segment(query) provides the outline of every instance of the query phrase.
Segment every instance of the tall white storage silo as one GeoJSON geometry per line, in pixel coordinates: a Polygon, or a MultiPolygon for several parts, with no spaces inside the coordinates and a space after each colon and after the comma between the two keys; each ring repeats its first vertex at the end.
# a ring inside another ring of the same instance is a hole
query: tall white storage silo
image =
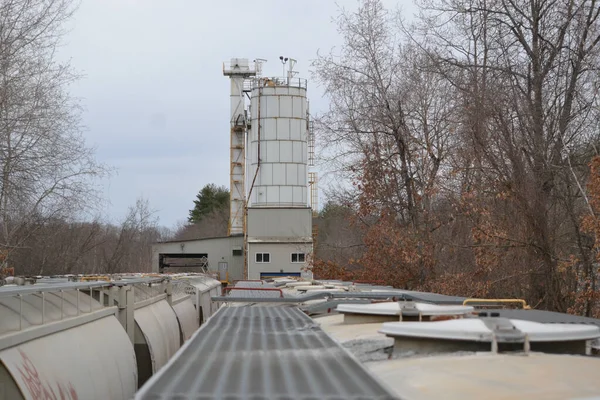
{"type": "Polygon", "coordinates": [[[252,189],[248,202],[249,207],[300,207],[304,208],[308,206],[308,173],[307,169],[308,159],[307,111],[306,80],[297,78],[260,78],[252,81],[251,100],[251,127],[248,138],[249,146],[249,153],[247,168],[247,187],[252,189]]]}
{"type": "Polygon", "coordinates": [[[283,64],[290,60],[287,77],[263,77],[261,73],[264,60],[256,59],[253,67],[244,59],[232,59],[230,65],[224,67],[224,75],[231,77],[231,149],[231,198],[230,235],[244,232],[244,279],[260,279],[273,276],[290,275],[300,276],[309,264],[313,250],[312,209],[313,201],[309,202],[309,135],[309,124],[306,79],[294,78],[295,60],[279,57],[283,64]],[[246,110],[246,94],[250,99],[250,110],[246,110]]]}

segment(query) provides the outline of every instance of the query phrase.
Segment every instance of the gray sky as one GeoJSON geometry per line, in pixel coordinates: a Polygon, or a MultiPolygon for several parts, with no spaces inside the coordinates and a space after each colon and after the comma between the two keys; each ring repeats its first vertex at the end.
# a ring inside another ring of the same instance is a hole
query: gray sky
{"type": "MultiPolygon", "coordinates": [[[[222,62],[234,57],[268,59],[262,70],[264,75],[281,75],[281,65],[278,58],[281,54],[297,59],[298,76],[310,79],[309,65],[318,50],[327,51],[340,42],[336,27],[331,20],[338,8],[333,0],[267,0],[253,1],[163,0],[83,0],[73,20],[60,57],[70,57],[73,67],[84,74],[84,78],[72,87],[72,94],[81,98],[85,109],[83,117],[88,145],[96,146],[98,159],[117,170],[104,184],[104,192],[110,203],[104,212],[114,221],[120,220],[139,196],[147,198],[164,226],[172,226],[178,221],[185,220],[197,192],[207,182],[229,186],[229,82],[222,74],[222,62]]],[[[328,106],[321,90],[309,80],[309,97],[312,113],[323,110],[328,106]]],[[[351,9],[357,7],[355,0],[341,0],[337,3],[351,9]]],[[[398,2],[390,0],[384,3],[393,7],[398,2]]]]}

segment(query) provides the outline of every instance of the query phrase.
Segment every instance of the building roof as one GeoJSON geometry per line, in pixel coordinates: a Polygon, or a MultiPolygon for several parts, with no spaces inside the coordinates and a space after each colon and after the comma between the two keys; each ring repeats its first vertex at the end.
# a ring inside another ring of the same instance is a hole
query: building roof
{"type": "Polygon", "coordinates": [[[174,243],[185,242],[190,242],[201,241],[219,239],[239,239],[244,237],[242,236],[216,236],[218,237],[199,238],[195,239],[173,240],[169,240],[152,243],[155,245],[164,244],[174,243]]]}

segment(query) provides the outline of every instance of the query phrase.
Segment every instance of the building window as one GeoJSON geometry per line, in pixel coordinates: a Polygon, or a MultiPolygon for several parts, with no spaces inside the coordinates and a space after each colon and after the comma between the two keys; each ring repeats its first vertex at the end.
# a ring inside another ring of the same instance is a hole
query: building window
{"type": "Polygon", "coordinates": [[[255,259],[256,263],[270,263],[270,253],[256,253],[255,255],[255,259]]]}
{"type": "Polygon", "coordinates": [[[305,253],[291,253],[291,262],[294,263],[301,263],[305,262],[305,253]]]}
{"type": "Polygon", "coordinates": [[[243,251],[241,246],[239,247],[234,247],[232,250],[232,255],[235,256],[241,256],[243,255],[243,251]]]}

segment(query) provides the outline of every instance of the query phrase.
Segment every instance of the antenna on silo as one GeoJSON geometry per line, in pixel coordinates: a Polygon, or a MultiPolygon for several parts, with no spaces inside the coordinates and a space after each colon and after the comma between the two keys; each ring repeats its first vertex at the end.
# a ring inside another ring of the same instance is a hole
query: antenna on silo
{"type": "Polygon", "coordinates": [[[279,59],[281,60],[282,66],[282,76],[285,76],[285,64],[287,63],[288,59],[288,57],[280,56],[279,59]]]}
{"type": "Polygon", "coordinates": [[[261,77],[262,75],[262,67],[263,63],[265,63],[268,61],[265,59],[258,58],[254,60],[255,64],[256,77],[261,77]]]}
{"type": "Polygon", "coordinates": [[[290,62],[287,77],[288,85],[290,85],[292,79],[297,73],[298,72],[293,70],[293,69],[297,62],[297,60],[290,58],[289,60],[290,62]]]}

